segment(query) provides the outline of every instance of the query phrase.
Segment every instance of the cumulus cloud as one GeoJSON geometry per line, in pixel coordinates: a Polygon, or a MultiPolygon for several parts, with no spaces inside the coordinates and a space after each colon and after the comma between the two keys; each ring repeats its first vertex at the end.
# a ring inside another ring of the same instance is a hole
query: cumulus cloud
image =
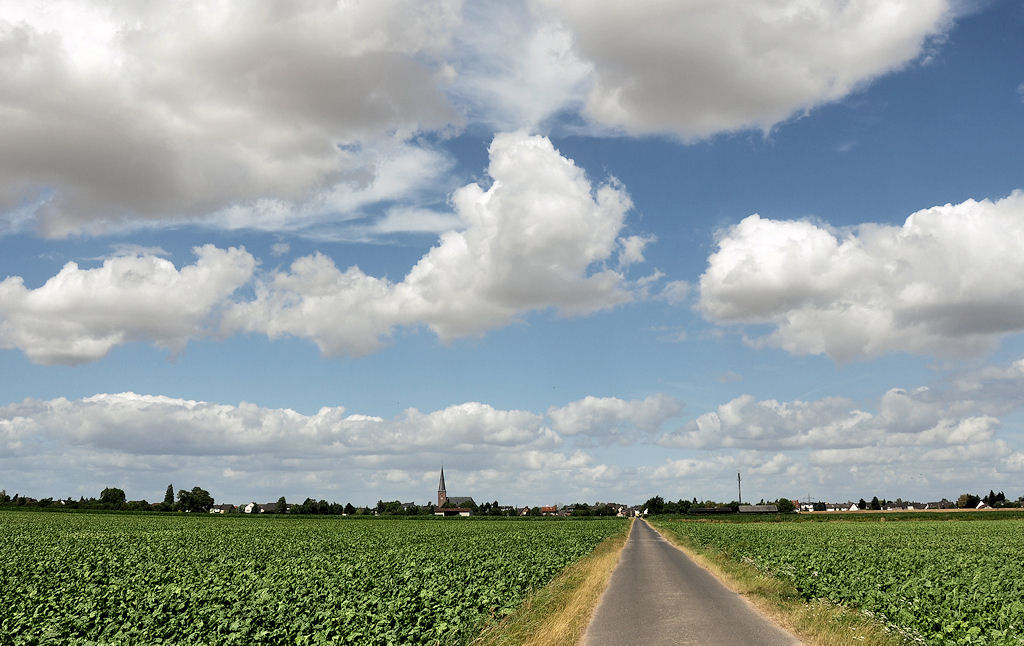
{"type": "MultiPolygon", "coordinates": [[[[756,400],[752,395],[742,395],[693,420],[680,429],[666,433],[658,439],[663,446],[706,449],[732,448],[765,450],[786,449],[819,449],[829,451],[860,451],[869,448],[883,452],[892,447],[963,446],[990,442],[1000,424],[998,416],[1024,403],[1020,399],[991,396],[979,397],[979,393],[967,393],[955,388],[936,390],[923,387],[915,390],[891,389],[880,398],[875,413],[858,408],[851,400],[835,397],[812,401],[796,401],[756,400]]],[[[993,390],[999,390],[1006,384],[993,384],[993,390]]]]}
{"type": "Polygon", "coordinates": [[[633,297],[625,275],[604,266],[623,243],[619,236],[631,203],[624,189],[613,181],[594,187],[580,168],[557,152],[547,138],[518,133],[498,134],[491,143],[489,173],[493,183],[486,189],[475,183],[462,187],[452,195],[453,210],[465,229],[447,231],[399,283],[367,275],[355,266],[342,271],[324,255],[296,259],[289,271],[275,273],[259,285],[255,301],[234,305],[225,319],[225,330],[259,331],[274,337],[285,334],[312,339],[326,355],[361,355],[377,350],[396,326],[426,325],[444,340],[477,334],[511,323],[528,311],[554,308],[564,315],[586,314],[629,301],[633,297]]]}
{"type": "Polygon", "coordinates": [[[0,347],[21,349],[33,362],[45,364],[73,364],[100,359],[116,346],[137,341],[149,342],[173,352],[181,352],[189,339],[207,334],[210,322],[233,293],[250,280],[256,265],[255,259],[242,248],[221,249],[207,245],[193,249],[198,259],[194,264],[177,269],[172,262],[151,253],[131,253],[106,259],[100,267],[84,270],[72,261],[39,288],[28,288],[21,277],[8,277],[0,283],[0,347]]]}
{"type": "Polygon", "coordinates": [[[560,26],[571,33],[573,54],[593,68],[583,113],[595,124],[636,134],[670,132],[686,139],[698,139],[719,133],[751,128],[766,130],[794,115],[842,98],[875,78],[901,68],[921,56],[930,37],[940,35],[950,24],[950,4],[944,0],[893,2],[867,0],[840,4],[779,0],[771,3],[667,2],[646,3],[643,8],[624,0],[596,4],[582,0],[539,0],[532,4],[538,12],[559,18],[560,26]]]}
{"type": "MultiPolygon", "coordinates": [[[[453,463],[459,478],[450,485],[455,494],[485,496],[494,490],[532,492],[530,502],[536,504],[559,491],[589,494],[613,486],[618,469],[601,463],[551,429],[545,415],[523,410],[502,410],[483,403],[467,402],[427,413],[411,408],[389,419],[351,412],[342,407],[325,407],[310,415],[287,409],[271,409],[244,402],[232,405],[129,392],[97,395],[80,399],[29,400],[0,406],[0,474],[17,469],[19,487],[31,483],[60,495],[110,485],[111,481],[162,490],[168,480],[198,482],[217,496],[312,495],[367,502],[359,496],[423,496],[436,484],[436,465],[453,463]],[[52,467],[59,461],[63,467],[58,475],[52,467]]],[[[649,423],[641,409],[637,425],[649,423]]]]}
{"type": "MultiPolygon", "coordinates": [[[[363,4],[300,3],[282,6],[215,3],[148,5],[67,2],[7,4],[0,25],[0,66],[5,80],[0,99],[3,126],[0,141],[0,211],[39,199],[37,214],[44,232],[54,236],[116,224],[125,220],[205,215],[238,203],[263,199],[297,201],[336,185],[347,191],[354,173],[374,170],[353,160],[345,147],[447,127],[460,119],[443,94],[444,67],[439,58],[450,47],[452,30],[460,21],[458,2],[407,2],[396,0],[363,4]]],[[[363,182],[375,187],[372,175],[363,182]]]]}
{"type": "Polygon", "coordinates": [[[677,416],[682,410],[682,403],[667,395],[660,393],[642,399],[626,400],[613,397],[598,397],[590,396],[570,403],[563,407],[551,408],[548,412],[554,430],[565,435],[584,435],[608,438],[618,437],[620,441],[634,441],[657,432],[665,421],[677,416]]]}
{"type": "Polygon", "coordinates": [[[1024,243],[1024,192],[1017,191],[1000,200],[973,200],[925,209],[910,215],[902,226],[871,224],[840,230],[809,221],[775,221],[752,215],[720,234],[717,251],[712,254],[700,282],[699,310],[714,321],[773,325],[774,331],[753,343],[783,348],[794,354],[825,354],[839,361],[897,351],[948,356],[972,355],[991,349],[1002,336],[1024,330],[1024,257],[1019,253],[1024,243]]]}

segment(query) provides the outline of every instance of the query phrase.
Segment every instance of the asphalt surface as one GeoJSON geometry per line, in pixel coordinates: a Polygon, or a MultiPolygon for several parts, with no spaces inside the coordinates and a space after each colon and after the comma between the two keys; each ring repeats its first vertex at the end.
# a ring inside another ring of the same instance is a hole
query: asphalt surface
{"type": "Polygon", "coordinates": [[[770,646],[800,644],[798,640],[755,611],[749,604],[667,541],[644,521],[639,519],[634,524],[623,552],[584,637],[583,646],[668,645],[698,644],[704,646],[770,646]]]}

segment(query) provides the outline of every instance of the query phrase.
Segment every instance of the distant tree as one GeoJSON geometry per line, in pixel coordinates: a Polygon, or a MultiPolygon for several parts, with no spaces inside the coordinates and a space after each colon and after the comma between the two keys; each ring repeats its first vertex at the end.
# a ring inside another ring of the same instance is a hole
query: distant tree
{"type": "Polygon", "coordinates": [[[10,502],[10,496],[7,494],[5,489],[0,490],[0,504],[6,504],[10,502]]]}
{"type": "Polygon", "coordinates": [[[189,512],[207,512],[214,504],[214,500],[207,491],[197,486],[190,491],[187,491],[183,489],[178,491],[178,502],[177,506],[179,510],[189,512]]]}
{"type": "Polygon", "coordinates": [[[125,505],[126,501],[126,496],[124,490],[117,488],[106,488],[101,492],[100,501],[103,505],[114,507],[121,507],[125,505]]]}
{"type": "Polygon", "coordinates": [[[537,506],[533,506],[529,511],[527,515],[533,517],[538,517],[542,515],[541,509],[537,506]]]}
{"type": "Polygon", "coordinates": [[[169,509],[173,507],[175,500],[173,484],[169,484],[166,489],[163,504],[169,509]]]}
{"type": "Polygon", "coordinates": [[[864,510],[868,508],[868,504],[862,497],[857,504],[859,510],[864,510]]]}
{"type": "Polygon", "coordinates": [[[877,496],[874,496],[870,503],[870,508],[873,510],[881,510],[882,506],[877,496]]]}
{"type": "Polygon", "coordinates": [[[779,513],[790,513],[795,511],[795,507],[791,499],[783,497],[778,499],[775,503],[777,509],[779,513]]]}
{"type": "Polygon", "coordinates": [[[588,503],[576,503],[576,504],[572,513],[573,516],[584,517],[588,517],[592,515],[592,511],[588,503]]]}
{"type": "Polygon", "coordinates": [[[957,500],[957,507],[963,509],[976,508],[981,499],[980,497],[974,494],[964,493],[959,496],[957,500]]]}
{"type": "Polygon", "coordinates": [[[288,512],[288,507],[285,496],[281,496],[278,500],[275,506],[275,513],[284,514],[288,512]]]}
{"type": "Polygon", "coordinates": [[[664,513],[664,499],[660,496],[654,496],[646,501],[643,506],[648,513],[652,515],[664,513]]]}
{"type": "Polygon", "coordinates": [[[820,501],[813,503],[812,507],[813,511],[826,511],[827,507],[825,502],[820,501]]]}
{"type": "Polygon", "coordinates": [[[150,503],[144,499],[142,500],[130,501],[126,503],[126,508],[131,511],[145,511],[150,509],[151,507],[150,503]]]}
{"type": "Polygon", "coordinates": [[[344,513],[347,515],[353,515],[356,511],[354,506],[349,502],[344,507],[344,513]]]}

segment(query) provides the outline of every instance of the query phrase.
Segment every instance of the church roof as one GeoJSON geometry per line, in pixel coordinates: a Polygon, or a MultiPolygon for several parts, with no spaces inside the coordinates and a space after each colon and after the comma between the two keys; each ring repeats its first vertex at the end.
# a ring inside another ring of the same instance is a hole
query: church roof
{"type": "Polygon", "coordinates": [[[440,474],[440,478],[438,487],[438,491],[441,492],[446,491],[445,482],[444,478],[443,465],[440,474]]]}

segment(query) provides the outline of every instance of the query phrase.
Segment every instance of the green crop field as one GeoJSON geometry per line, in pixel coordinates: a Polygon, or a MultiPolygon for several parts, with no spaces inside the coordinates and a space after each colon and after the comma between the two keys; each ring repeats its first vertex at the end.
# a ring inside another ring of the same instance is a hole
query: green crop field
{"type": "Polygon", "coordinates": [[[791,581],[800,595],[807,599],[823,599],[860,609],[900,629],[914,642],[932,644],[1024,644],[1024,519],[964,520],[923,520],[912,522],[857,521],[735,523],[667,520],[656,523],[661,528],[674,532],[699,551],[714,550],[748,563],[769,574],[791,581]]]}
{"type": "Polygon", "coordinates": [[[222,517],[183,515],[112,515],[0,512],[0,644],[32,645],[37,644],[454,644],[467,641],[488,618],[509,612],[532,589],[542,586],[568,564],[592,551],[604,538],[626,529],[625,520],[552,521],[449,519],[351,519],[332,517],[222,517]]]}

